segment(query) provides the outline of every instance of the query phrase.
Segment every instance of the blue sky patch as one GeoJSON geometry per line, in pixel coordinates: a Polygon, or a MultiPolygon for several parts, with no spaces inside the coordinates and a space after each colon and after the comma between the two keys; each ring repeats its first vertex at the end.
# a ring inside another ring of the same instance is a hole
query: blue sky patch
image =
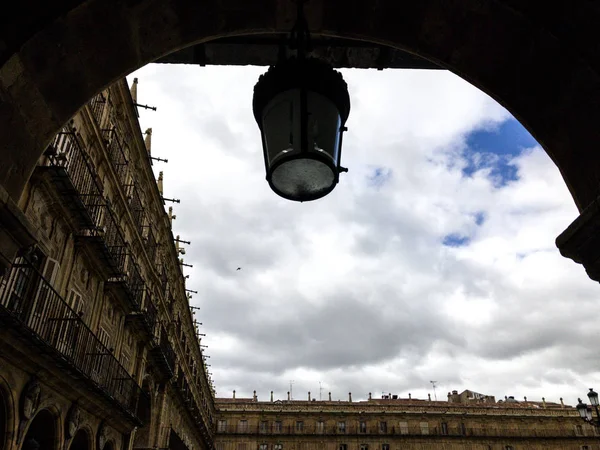
{"type": "Polygon", "coordinates": [[[369,175],[368,178],[368,184],[373,187],[379,188],[386,184],[390,180],[392,176],[392,171],[390,168],[380,167],[375,167],[369,175]]]}
{"type": "Polygon", "coordinates": [[[474,131],[465,137],[468,149],[462,154],[467,161],[467,166],[462,169],[463,176],[469,177],[478,170],[485,169],[490,171],[489,176],[495,181],[495,185],[500,187],[518,179],[517,168],[509,162],[521,153],[524,149],[536,146],[537,142],[516,119],[512,118],[491,129],[482,129],[474,131]]]}
{"type": "Polygon", "coordinates": [[[460,247],[468,245],[470,241],[470,238],[466,236],[463,236],[453,233],[445,236],[442,242],[444,246],[455,247],[460,247]]]}

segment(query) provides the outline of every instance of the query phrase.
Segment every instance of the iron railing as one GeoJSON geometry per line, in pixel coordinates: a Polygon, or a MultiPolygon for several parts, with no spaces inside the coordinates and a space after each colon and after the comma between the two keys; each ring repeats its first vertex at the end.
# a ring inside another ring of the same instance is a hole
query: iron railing
{"type": "Polygon", "coordinates": [[[92,227],[99,223],[106,203],[102,194],[103,189],[98,181],[96,173],[88,155],[84,150],[74,128],[66,127],[57,134],[46,152],[48,163],[43,170],[50,170],[53,179],[59,192],[68,198],[67,207],[77,213],[81,227],[92,227]]]}
{"type": "Polygon", "coordinates": [[[19,256],[10,270],[1,280],[0,289],[0,318],[11,319],[34,337],[34,343],[47,350],[54,352],[109,398],[134,417],[138,398],[142,391],[135,381],[107,347],[102,343],[74,310],[60,296],[28,259],[19,256]]]}
{"type": "Polygon", "coordinates": [[[101,127],[102,123],[102,119],[105,107],[107,102],[105,97],[103,93],[100,93],[93,97],[89,104],[92,114],[98,126],[101,127]]]}
{"type": "Polygon", "coordinates": [[[503,427],[449,427],[445,429],[430,426],[421,428],[420,426],[410,425],[408,427],[392,426],[383,431],[376,427],[369,427],[362,429],[357,426],[346,427],[345,430],[340,430],[338,426],[325,425],[321,427],[314,425],[283,424],[279,425],[275,422],[270,422],[263,425],[253,425],[245,424],[227,425],[217,424],[216,430],[217,434],[240,435],[335,435],[341,437],[346,436],[354,438],[361,436],[422,436],[426,435],[455,437],[462,436],[485,437],[533,437],[560,438],[583,437],[576,434],[574,429],[570,430],[534,428],[524,426],[519,428],[503,427]]]}
{"type": "Polygon", "coordinates": [[[143,228],[145,224],[145,211],[140,194],[140,188],[135,184],[130,186],[128,194],[128,200],[130,209],[133,219],[135,225],[141,236],[143,233],[143,228]]]}
{"type": "Polygon", "coordinates": [[[161,327],[160,337],[153,340],[153,344],[150,350],[150,355],[158,369],[162,371],[165,379],[169,379],[173,376],[175,367],[175,353],[169,341],[164,327],[161,327]]]}
{"type": "Polygon", "coordinates": [[[99,248],[100,256],[105,259],[107,264],[110,268],[111,276],[117,276],[125,273],[125,269],[128,252],[128,246],[122,233],[111,207],[108,204],[103,207],[100,222],[96,227],[79,231],[76,236],[80,240],[86,241],[87,240],[97,243],[99,248]]]}
{"type": "Polygon", "coordinates": [[[119,180],[122,185],[127,185],[129,176],[129,164],[128,157],[126,153],[124,143],[116,127],[102,130],[109,158],[116,174],[119,180]]]}

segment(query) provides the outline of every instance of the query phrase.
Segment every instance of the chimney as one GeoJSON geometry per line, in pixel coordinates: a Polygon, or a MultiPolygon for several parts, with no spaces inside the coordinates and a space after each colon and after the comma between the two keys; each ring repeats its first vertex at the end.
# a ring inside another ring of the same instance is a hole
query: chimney
{"type": "Polygon", "coordinates": [[[369,392],[368,399],[371,400],[372,400],[372,396],[371,392],[369,392]]]}
{"type": "Polygon", "coordinates": [[[270,396],[270,401],[273,402],[274,401],[273,398],[273,391],[271,391],[270,396]]]}
{"type": "Polygon", "coordinates": [[[290,393],[288,390],[287,395],[287,400],[290,401],[290,393]]]}
{"type": "Polygon", "coordinates": [[[546,404],[545,397],[542,397],[543,407],[544,408],[546,408],[546,404]]]}
{"type": "Polygon", "coordinates": [[[308,401],[312,400],[311,399],[311,394],[309,390],[308,392],[308,401]]]}
{"type": "Polygon", "coordinates": [[[255,389],[253,392],[253,401],[257,401],[257,397],[255,389]]]}
{"type": "Polygon", "coordinates": [[[328,397],[329,401],[331,401],[331,392],[329,392],[329,396],[328,397]]]}
{"type": "Polygon", "coordinates": [[[236,397],[236,392],[237,391],[233,390],[233,399],[237,398],[236,397]]]}
{"type": "Polygon", "coordinates": [[[349,402],[352,402],[352,395],[350,391],[349,394],[349,402]]]}
{"type": "Polygon", "coordinates": [[[148,153],[148,155],[151,155],[151,144],[152,128],[148,128],[145,132],[145,137],[144,141],[146,149],[148,153]]]}
{"type": "Polygon", "coordinates": [[[408,394],[409,400],[411,399],[411,393],[408,394]]]}
{"type": "Polygon", "coordinates": [[[159,174],[157,182],[159,192],[162,197],[163,193],[163,171],[160,171],[159,174]]]}
{"type": "Polygon", "coordinates": [[[131,95],[133,102],[133,103],[137,103],[137,92],[138,78],[134,78],[133,83],[130,89],[131,95]]]}
{"type": "Polygon", "coordinates": [[[428,395],[428,401],[431,401],[431,396],[429,392],[428,395]]]}
{"type": "Polygon", "coordinates": [[[528,397],[524,396],[524,401],[527,402],[527,398],[528,397]]]}
{"type": "Polygon", "coordinates": [[[564,408],[564,404],[562,396],[560,399],[561,407],[562,408],[564,408]]]}

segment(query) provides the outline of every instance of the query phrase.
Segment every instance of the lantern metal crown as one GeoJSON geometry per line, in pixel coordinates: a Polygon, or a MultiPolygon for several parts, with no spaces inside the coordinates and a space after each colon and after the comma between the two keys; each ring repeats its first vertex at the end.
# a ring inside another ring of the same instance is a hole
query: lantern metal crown
{"type": "Polygon", "coordinates": [[[345,126],[350,110],[350,101],[347,86],[341,74],[325,62],[305,55],[311,48],[308,26],[303,13],[303,0],[298,0],[297,21],[290,33],[289,48],[296,51],[296,55],[288,58],[281,57],[278,63],[261,76],[254,88],[253,111],[261,133],[267,181],[274,192],[287,199],[301,202],[319,199],[332,191],[338,182],[340,172],[348,172],[340,164],[343,132],[347,130],[345,126]]]}

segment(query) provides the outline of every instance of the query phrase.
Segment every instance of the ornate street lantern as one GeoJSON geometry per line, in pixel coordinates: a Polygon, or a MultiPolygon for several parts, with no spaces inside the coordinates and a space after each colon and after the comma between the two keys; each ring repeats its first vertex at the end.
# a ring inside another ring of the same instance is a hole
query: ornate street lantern
{"type": "Polygon", "coordinates": [[[599,404],[598,393],[597,393],[591,388],[589,388],[589,391],[587,395],[589,399],[592,406],[598,406],[599,404]]]}
{"type": "Polygon", "coordinates": [[[350,101],[346,84],[341,74],[325,62],[304,56],[310,46],[310,38],[306,21],[303,15],[302,0],[298,0],[298,18],[290,37],[290,48],[297,50],[297,56],[279,61],[260,77],[254,89],[253,112],[261,132],[266,171],[266,178],[274,192],[287,199],[301,202],[318,199],[332,191],[339,180],[339,173],[348,171],[340,165],[343,133],[350,109],[350,101]]]}

